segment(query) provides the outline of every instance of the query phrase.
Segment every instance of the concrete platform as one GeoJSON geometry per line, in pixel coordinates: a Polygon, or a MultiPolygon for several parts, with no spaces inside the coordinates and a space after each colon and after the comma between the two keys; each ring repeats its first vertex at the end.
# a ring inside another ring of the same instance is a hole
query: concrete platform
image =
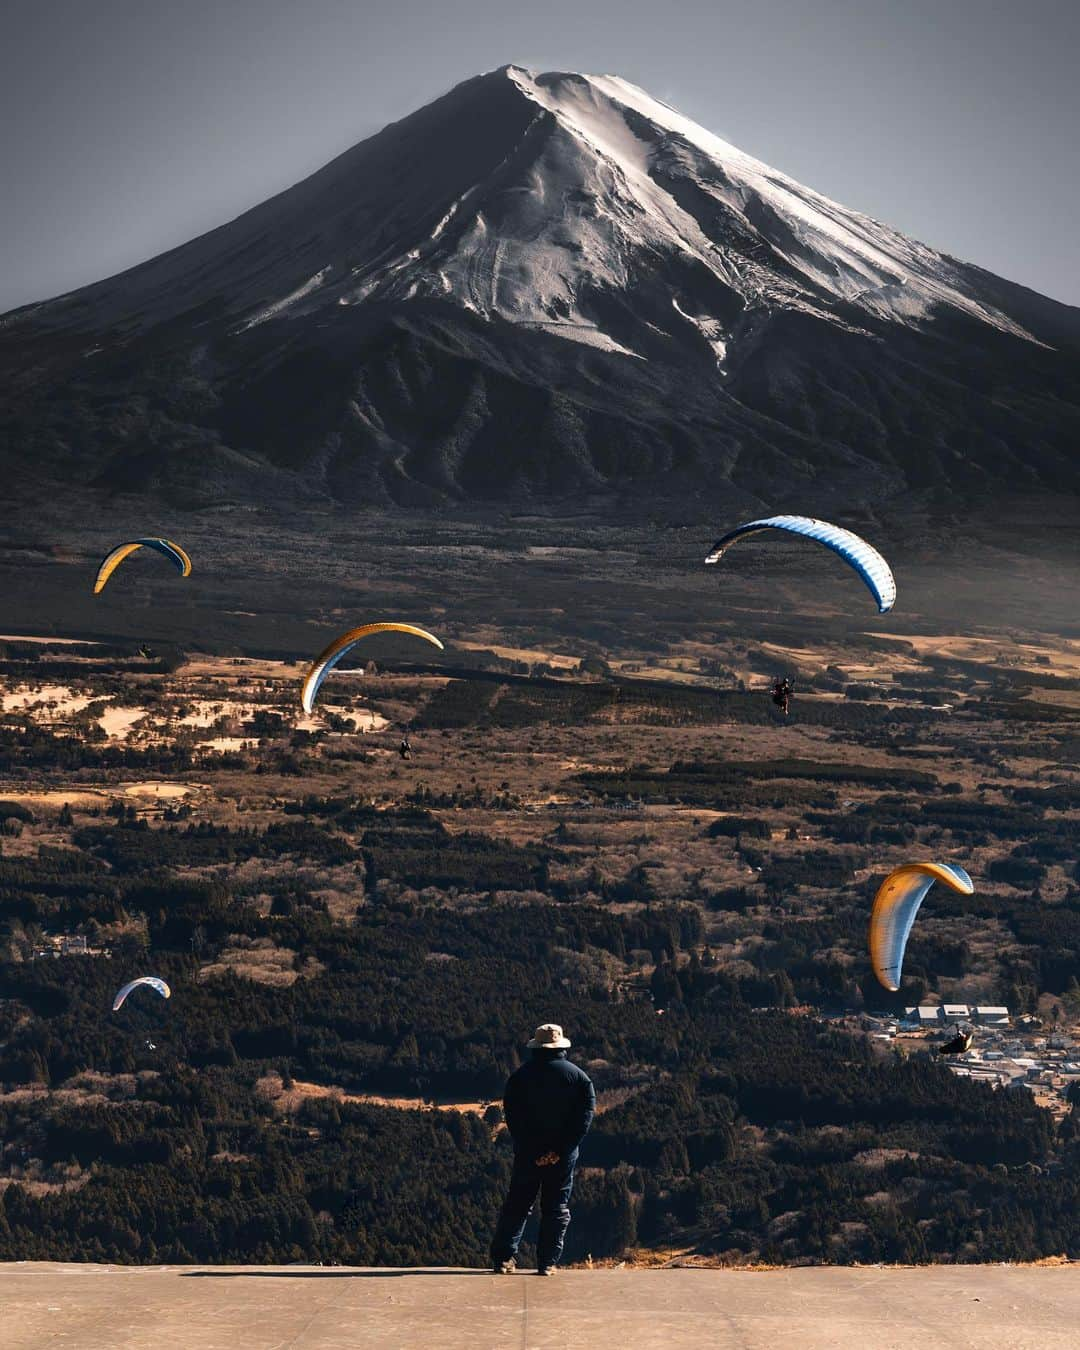
{"type": "Polygon", "coordinates": [[[504,1277],[468,1270],[275,1267],[126,1267],[15,1262],[0,1267],[0,1350],[116,1350],[147,1346],[157,1350],[308,1350],[370,1346],[446,1350],[512,1347],[516,1350],[680,1350],[684,1347],[821,1350],[930,1350],[937,1347],[979,1350],[1053,1350],[1080,1347],[1080,1267],[827,1268],[756,1272],[691,1269],[564,1271],[548,1281],[525,1273],[504,1277]]]}

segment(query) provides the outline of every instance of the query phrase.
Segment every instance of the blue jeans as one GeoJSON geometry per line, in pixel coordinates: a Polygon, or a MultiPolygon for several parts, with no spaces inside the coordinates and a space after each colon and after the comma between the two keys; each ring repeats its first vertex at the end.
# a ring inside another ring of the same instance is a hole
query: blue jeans
{"type": "Polygon", "coordinates": [[[566,1231],[570,1221],[569,1201],[573,1186],[578,1150],[574,1149],[568,1156],[549,1166],[536,1167],[533,1154],[516,1156],[508,1194],[501,1209],[491,1247],[493,1265],[516,1256],[526,1225],[539,1191],[541,1212],[537,1250],[537,1266],[541,1269],[556,1265],[562,1253],[566,1231]]]}

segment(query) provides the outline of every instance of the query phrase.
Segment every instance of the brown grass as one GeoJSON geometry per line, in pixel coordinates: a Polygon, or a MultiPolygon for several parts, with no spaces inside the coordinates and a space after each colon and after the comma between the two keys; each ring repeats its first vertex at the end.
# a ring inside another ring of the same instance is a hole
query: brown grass
{"type": "Polygon", "coordinates": [[[359,1104],[401,1110],[443,1111],[482,1115],[492,1102],[414,1097],[389,1097],[376,1094],[350,1093],[339,1087],[294,1080],[292,1089],[286,1089],[279,1074],[271,1073],[259,1079],[256,1085],[256,1092],[282,1114],[295,1114],[308,1100],[330,1100],[345,1104],[359,1104]]]}
{"type": "Polygon", "coordinates": [[[252,939],[236,936],[232,945],[221,950],[216,960],[201,967],[197,978],[203,982],[231,973],[237,977],[273,987],[288,987],[301,978],[312,978],[322,973],[324,967],[313,958],[308,958],[300,970],[295,967],[296,952],[288,948],[275,946],[271,938],[252,939]]]}

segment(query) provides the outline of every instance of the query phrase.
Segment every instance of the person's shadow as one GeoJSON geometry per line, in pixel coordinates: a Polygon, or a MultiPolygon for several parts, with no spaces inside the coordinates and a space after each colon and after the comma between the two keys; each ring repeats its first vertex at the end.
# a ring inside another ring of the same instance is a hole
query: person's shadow
{"type": "Polygon", "coordinates": [[[258,1270],[223,1270],[205,1269],[180,1271],[181,1278],[283,1278],[287,1279],[358,1278],[399,1278],[425,1276],[451,1277],[493,1275],[492,1271],[479,1268],[357,1269],[343,1268],[309,1269],[291,1270],[287,1268],[258,1270]]]}

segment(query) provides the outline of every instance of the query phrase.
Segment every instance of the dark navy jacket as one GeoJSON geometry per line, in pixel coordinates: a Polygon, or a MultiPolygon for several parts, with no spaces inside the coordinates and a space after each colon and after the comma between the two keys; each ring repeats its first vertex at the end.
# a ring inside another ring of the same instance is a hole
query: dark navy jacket
{"type": "Polygon", "coordinates": [[[589,1130],[595,1111],[595,1093],[592,1082],[583,1070],[568,1060],[564,1051],[534,1050],[530,1059],[510,1076],[504,1096],[504,1114],[517,1153],[529,1159],[554,1150],[564,1159],[577,1148],[589,1130]]]}

